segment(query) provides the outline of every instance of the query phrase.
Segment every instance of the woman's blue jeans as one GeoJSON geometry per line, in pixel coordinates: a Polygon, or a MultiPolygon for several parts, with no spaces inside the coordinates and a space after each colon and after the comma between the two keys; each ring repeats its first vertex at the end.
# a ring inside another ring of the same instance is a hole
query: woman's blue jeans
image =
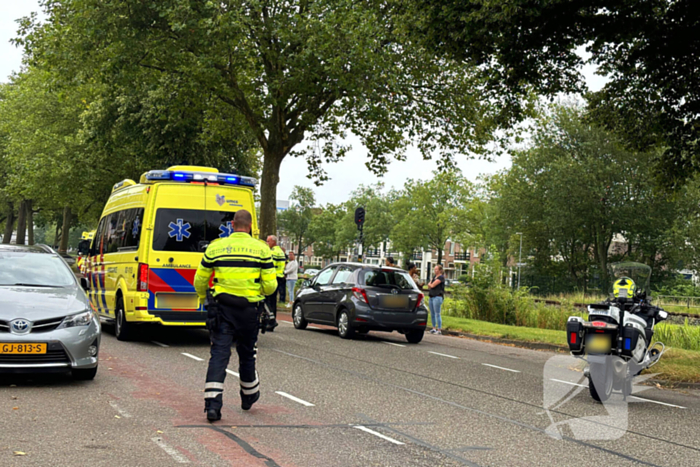
{"type": "Polygon", "coordinates": [[[439,296],[435,297],[429,297],[429,305],[431,316],[431,321],[434,328],[441,329],[442,325],[441,314],[441,309],[443,301],[443,296],[439,296]]]}

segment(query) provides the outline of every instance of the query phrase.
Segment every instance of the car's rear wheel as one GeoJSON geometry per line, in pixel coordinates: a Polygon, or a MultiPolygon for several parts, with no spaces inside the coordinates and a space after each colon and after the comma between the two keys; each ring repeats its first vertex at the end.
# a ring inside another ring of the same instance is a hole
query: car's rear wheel
{"type": "Polygon", "coordinates": [[[415,344],[419,343],[422,339],[424,335],[424,330],[414,330],[406,332],[405,336],[408,342],[414,344],[415,344]]]}
{"type": "Polygon", "coordinates": [[[71,370],[72,375],[73,379],[78,380],[85,381],[94,379],[97,373],[98,367],[96,366],[95,368],[85,369],[75,369],[71,370]]]}
{"type": "Polygon", "coordinates": [[[133,324],[127,322],[125,316],[124,306],[123,299],[120,295],[117,299],[115,313],[115,326],[114,326],[116,338],[121,341],[127,341],[133,339],[134,332],[133,328],[134,328],[133,324]]]}
{"type": "Polygon", "coordinates": [[[295,328],[301,330],[306,329],[308,323],[304,317],[302,308],[300,303],[296,303],[294,307],[293,314],[293,323],[295,328]]]}
{"type": "Polygon", "coordinates": [[[354,334],[354,330],[350,322],[350,318],[348,313],[346,310],[342,310],[338,316],[338,322],[337,324],[339,336],[344,339],[351,339],[354,334]]]}

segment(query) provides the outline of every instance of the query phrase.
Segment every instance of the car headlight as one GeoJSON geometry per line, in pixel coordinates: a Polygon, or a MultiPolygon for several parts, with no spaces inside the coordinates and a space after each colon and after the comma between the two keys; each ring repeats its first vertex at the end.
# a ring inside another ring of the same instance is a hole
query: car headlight
{"type": "Polygon", "coordinates": [[[91,322],[94,316],[92,310],[86,310],[86,311],[73,315],[67,316],[63,321],[58,327],[57,329],[69,328],[79,326],[88,326],[91,322]]]}

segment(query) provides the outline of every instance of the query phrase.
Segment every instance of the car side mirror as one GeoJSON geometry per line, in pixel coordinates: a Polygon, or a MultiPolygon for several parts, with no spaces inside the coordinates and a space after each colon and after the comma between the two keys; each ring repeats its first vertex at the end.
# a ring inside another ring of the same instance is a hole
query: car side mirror
{"type": "Polygon", "coordinates": [[[302,283],[302,288],[308,288],[312,282],[307,279],[304,279],[302,283]]]}
{"type": "Polygon", "coordinates": [[[84,291],[89,291],[90,289],[90,284],[87,278],[85,277],[81,277],[80,280],[80,284],[84,291]]]}

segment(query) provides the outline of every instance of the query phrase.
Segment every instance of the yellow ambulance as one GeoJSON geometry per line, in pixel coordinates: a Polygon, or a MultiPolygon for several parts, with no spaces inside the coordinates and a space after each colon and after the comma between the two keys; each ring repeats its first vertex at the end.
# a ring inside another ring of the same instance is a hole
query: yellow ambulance
{"type": "Polygon", "coordinates": [[[171,326],[204,326],[205,313],[199,302],[193,284],[196,270],[209,243],[217,239],[229,236],[233,231],[232,221],[236,210],[245,209],[252,213],[253,221],[252,235],[258,236],[253,194],[257,180],[251,177],[220,173],[214,168],[191,166],[174,166],[164,170],[153,170],[142,175],[139,183],[127,179],[116,184],[104,209],[90,249],[86,274],[91,284],[89,298],[103,320],[114,323],[115,335],[120,340],[128,340],[133,336],[135,326],[141,324],[157,324],[171,326]]]}

